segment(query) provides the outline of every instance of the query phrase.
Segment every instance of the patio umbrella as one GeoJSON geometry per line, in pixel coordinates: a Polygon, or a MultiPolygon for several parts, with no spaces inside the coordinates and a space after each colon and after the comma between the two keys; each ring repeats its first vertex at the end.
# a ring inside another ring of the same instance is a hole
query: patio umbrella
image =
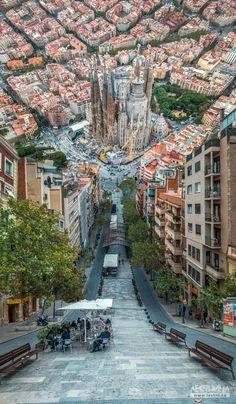
{"type": "MultiPolygon", "coordinates": [[[[112,308],[113,303],[113,299],[103,299],[89,300],[85,299],[68,305],[61,308],[63,310],[78,310],[87,312],[90,311],[106,310],[108,308],[112,308]]],[[[84,319],[85,340],[85,343],[87,339],[86,328],[86,319],[84,319]]]]}

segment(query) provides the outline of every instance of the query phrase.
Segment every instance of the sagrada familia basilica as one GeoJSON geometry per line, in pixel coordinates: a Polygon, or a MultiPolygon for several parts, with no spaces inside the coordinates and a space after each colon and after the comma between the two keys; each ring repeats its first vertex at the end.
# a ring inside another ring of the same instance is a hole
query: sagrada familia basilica
{"type": "Polygon", "coordinates": [[[153,78],[153,70],[149,60],[142,56],[138,55],[132,68],[121,66],[112,71],[107,72],[105,67],[103,67],[102,80],[99,76],[97,62],[94,58],[91,70],[91,99],[92,127],[93,135],[99,143],[116,145],[120,148],[124,147],[128,141],[132,138],[134,150],[139,151],[143,150],[149,143],[151,130],[151,113],[150,104],[152,92],[153,78]]]}

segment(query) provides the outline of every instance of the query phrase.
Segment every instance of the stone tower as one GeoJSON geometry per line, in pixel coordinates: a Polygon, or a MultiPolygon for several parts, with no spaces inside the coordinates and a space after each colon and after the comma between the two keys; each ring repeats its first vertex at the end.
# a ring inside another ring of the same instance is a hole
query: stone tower
{"type": "Polygon", "coordinates": [[[131,136],[134,136],[134,147],[136,151],[142,151],[148,144],[150,139],[151,125],[151,115],[150,104],[152,91],[153,77],[153,72],[149,61],[142,56],[138,56],[133,69],[131,66],[125,67],[117,67],[113,72],[108,72],[103,68],[103,75],[102,95],[100,89],[96,63],[93,63],[91,75],[91,82],[92,124],[94,136],[104,144],[118,145],[120,147],[124,146],[131,136]]]}

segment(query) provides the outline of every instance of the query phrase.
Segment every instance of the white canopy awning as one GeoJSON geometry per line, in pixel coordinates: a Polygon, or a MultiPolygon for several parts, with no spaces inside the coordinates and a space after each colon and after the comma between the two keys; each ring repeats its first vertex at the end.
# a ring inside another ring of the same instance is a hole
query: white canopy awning
{"type": "Polygon", "coordinates": [[[104,260],[103,267],[106,268],[117,268],[118,266],[118,254],[106,254],[104,258],[104,260]]]}
{"type": "Polygon", "coordinates": [[[65,306],[60,309],[65,310],[76,310],[87,311],[106,310],[107,308],[111,308],[113,303],[113,299],[105,299],[89,300],[85,300],[87,299],[65,306]]]}

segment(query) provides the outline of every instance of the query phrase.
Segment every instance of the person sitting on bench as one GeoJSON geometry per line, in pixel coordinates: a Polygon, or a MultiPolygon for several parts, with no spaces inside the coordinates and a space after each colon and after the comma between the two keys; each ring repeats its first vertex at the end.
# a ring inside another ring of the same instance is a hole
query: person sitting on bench
{"type": "Polygon", "coordinates": [[[111,335],[109,331],[108,332],[108,327],[105,327],[105,330],[101,332],[99,336],[97,338],[93,343],[93,348],[92,352],[98,351],[100,346],[103,342],[104,339],[108,339],[109,340],[111,335]]]}
{"type": "Polygon", "coordinates": [[[55,349],[58,344],[58,342],[53,333],[51,329],[50,329],[46,338],[47,341],[49,346],[51,347],[51,350],[55,350],[55,349]]]}
{"type": "Polygon", "coordinates": [[[63,329],[61,336],[62,342],[63,347],[65,343],[65,340],[69,340],[70,338],[70,332],[69,328],[64,328],[66,329],[63,329]]]}

